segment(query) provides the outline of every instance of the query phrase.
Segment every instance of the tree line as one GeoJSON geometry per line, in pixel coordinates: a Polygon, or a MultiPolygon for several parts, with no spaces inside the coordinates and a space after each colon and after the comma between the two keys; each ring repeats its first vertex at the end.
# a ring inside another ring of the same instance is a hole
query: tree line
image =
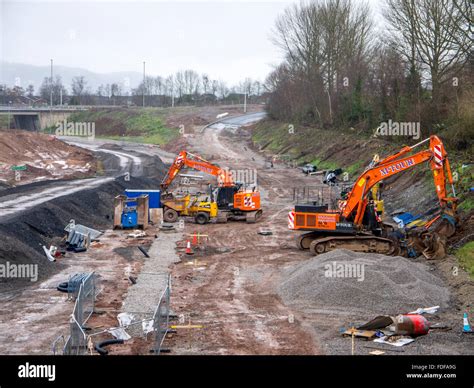
{"type": "Polygon", "coordinates": [[[5,85],[0,85],[0,98],[2,98],[2,104],[6,104],[11,100],[23,97],[26,102],[34,102],[41,98],[43,104],[48,104],[52,101],[53,105],[67,104],[72,105],[134,105],[141,106],[145,100],[145,106],[160,106],[229,103],[243,103],[245,93],[249,103],[261,101],[261,97],[264,92],[264,87],[261,82],[247,78],[235,85],[230,86],[224,81],[210,78],[208,74],[200,74],[193,70],[189,69],[180,71],[166,77],[158,76],[146,76],[142,82],[135,88],[131,88],[127,79],[121,82],[102,84],[94,91],[89,87],[87,79],[83,76],[73,77],[69,90],[64,85],[60,76],[55,76],[53,80],[46,76],[36,93],[33,85],[28,85],[27,89],[17,86],[9,88],[5,85]]]}
{"type": "Polygon", "coordinates": [[[415,121],[432,131],[450,119],[464,131],[473,125],[472,109],[473,95],[472,8],[469,0],[384,0],[381,22],[376,26],[374,17],[368,4],[349,0],[315,0],[291,6],[277,19],[273,33],[273,41],[284,53],[284,61],[276,67],[268,77],[265,83],[271,92],[267,108],[271,116],[278,119],[317,125],[323,127],[340,127],[349,126],[367,130],[376,128],[378,124],[389,119],[400,121],[415,121]]]}

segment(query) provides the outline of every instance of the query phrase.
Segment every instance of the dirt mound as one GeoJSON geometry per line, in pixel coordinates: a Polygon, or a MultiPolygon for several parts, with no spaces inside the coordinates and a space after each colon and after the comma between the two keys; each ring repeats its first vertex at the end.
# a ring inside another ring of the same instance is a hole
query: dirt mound
{"type": "Polygon", "coordinates": [[[336,250],[313,258],[283,271],[279,292],[285,303],[298,305],[305,308],[326,309],[336,312],[348,312],[361,313],[365,318],[373,314],[394,314],[408,312],[417,308],[437,305],[446,306],[449,301],[449,293],[443,285],[442,280],[430,273],[430,269],[426,264],[414,262],[402,257],[390,257],[385,255],[356,253],[346,250],[336,250]]]}
{"type": "Polygon", "coordinates": [[[18,185],[42,180],[61,179],[71,179],[87,177],[95,174],[97,169],[97,163],[92,153],[87,150],[69,145],[52,136],[40,133],[18,130],[0,131],[0,182],[6,185],[18,185]],[[26,170],[21,170],[19,179],[15,180],[15,173],[12,169],[13,166],[26,166],[26,170]]]}
{"type": "MultiPolygon", "coordinates": [[[[120,178],[93,189],[80,191],[74,194],[57,198],[39,205],[16,216],[12,219],[3,217],[0,221],[0,264],[12,263],[17,264],[38,264],[38,277],[41,282],[59,271],[63,268],[60,261],[53,263],[48,261],[42,249],[43,245],[49,246],[58,242],[57,240],[65,235],[64,228],[72,218],[78,223],[100,230],[112,228],[113,214],[113,202],[116,195],[123,193],[125,189],[129,188],[157,189],[157,184],[164,175],[166,168],[159,158],[155,157],[144,161],[144,172],[147,177],[130,177],[130,181],[125,181],[120,178]]],[[[8,279],[0,278],[0,292],[31,286],[29,279],[8,279]]],[[[33,184],[5,190],[2,195],[18,192],[26,193],[28,188],[34,187],[40,190],[42,185],[52,186],[57,182],[39,182],[33,184]]]]}

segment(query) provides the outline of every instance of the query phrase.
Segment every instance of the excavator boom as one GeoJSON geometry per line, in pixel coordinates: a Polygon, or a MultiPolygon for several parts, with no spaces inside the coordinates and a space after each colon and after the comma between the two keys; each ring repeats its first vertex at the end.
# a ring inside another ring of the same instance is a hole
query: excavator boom
{"type": "Polygon", "coordinates": [[[395,155],[389,156],[365,171],[359,176],[347,198],[346,202],[341,206],[342,210],[341,215],[346,219],[354,215],[354,224],[361,224],[367,195],[373,186],[379,182],[392,176],[428,161],[433,172],[435,185],[437,194],[441,207],[445,208],[448,202],[455,202],[455,194],[451,172],[448,158],[442,142],[436,135],[431,137],[411,147],[405,147],[395,155]],[[421,151],[415,154],[400,158],[427,141],[431,142],[428,150],[421,151]],[[448,181],[451,185],[452,197],[448,197],[446,187],[448,181]]]}
{"type": "Polygon", "coordinates": [[[175,178],[182,168],[187,167],[192,168],[210,175],[216,176],[221,187],[229,187],[234,185],[231,174],[228,170],[222,169],[198,156],[183,150],[178,154],[166,175],[163,179],[161,185],[162,190],[167,190],[175,178]]]}

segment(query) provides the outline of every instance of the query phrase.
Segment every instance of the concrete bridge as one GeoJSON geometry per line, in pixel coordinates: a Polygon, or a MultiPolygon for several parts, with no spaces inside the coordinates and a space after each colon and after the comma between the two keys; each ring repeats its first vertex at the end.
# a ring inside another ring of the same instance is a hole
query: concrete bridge
{"type": "Polygon", "coordinates": [[[0,106],[0,115],[7,115],[14,120],[15,128],[33,131],[38,131],[52,126],[56,126],[58,122],[61,122],[67,119],[72,113],[83,110],[88,110],[89,107],[78,106],[76,107],[30,107],[8,106],[0,106]]]}

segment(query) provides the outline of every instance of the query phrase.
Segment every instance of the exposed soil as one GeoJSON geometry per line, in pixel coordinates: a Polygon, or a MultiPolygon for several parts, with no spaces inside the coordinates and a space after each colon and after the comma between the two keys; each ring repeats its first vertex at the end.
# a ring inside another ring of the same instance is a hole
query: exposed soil
{"type": "MultiPolygon", "coordinates": [[[[257,182],[262,195],[263,218],[255,224],[240,222],[200,225],[187,221],[180,232],[187,237],[177,243],[176,250],[182,261],[171,264],[166,261],[155,265],[169,268],[172,276],[171,308],[176,317],[172,322],[178,332],[167,336],[164,346],[177,354],[350,354],[350,340],[341,338],[339,330],[354,322],[363,323],[373,318],[372,312],[364,314],[361,305],[337,315],[332,306],[301,305],[281,296],[281,289],[286,271],[314,260],[309,252],[298,251],[294,244],[295,233],[287,230],[287,214],[293,203],[293,187],[311,186],[322,189],[321,176],[307,176],[277,160],[270,168],[271,156],[254,150],[245,131],[218,130],[210,128],[204,132],[197,131],[181,138],[179,146],[233,170],[258,170],[257,182]],[[194,255],[185,254],[186,241],[192,241],[198,231],[201,235],[199,244],[193,245],[194,255]],[[262,229],[268,229],[273,234],[265,236],[258,233],[262,229]]],[[[137,249],[138,245],[154,248],[155,235],[162,233],[155,227],[149,228],[145,240],[128,239],[126,231],[111,231],[113,197],[127,188],[156,188],[166,168],[154,155],[157,150],[142,147],[143,177],[133,177],[128,183],[119,178],[94,190],[85,190],[74,195],[55,199],[6,221],[0,221],[0,263],[7,261],[40,264],[40,282],[31,284],[24,281],[0,283],[0,299],[5,312],[0,316],[0,354],[49,353],[51,344],[58,335],[67,333],[69,316],[74,305],[54,288],[74,273],[95,270],[100,276],[100,292],[96,305],[96,312],[86,324],[94,334],[118,325],[117,318],[134,286],[129,276],[138,277],[148,263],[148,272],[151,262],[137,249]],[[105,234],[86,253],[70,254],[54,263],[48,263],[39,246],[59,243],[65,226],[71,218],[84,225],[104,230],[105,234]]],[[[407,354],[472,354],[472,340],[460,333],[462,311],[473,314],[474,284],[461,269],[453,276],[456,259],[450,256],[443,261],[426,263],[423,258],[417,259],[417,270],[426,271],[428,277],[436,277],[438,286],[445,286],[448,297],[439,313],[430,320],[452,326],[451,332],[432,332],[401,350],[407,354]]],[[[109,354],[150,354],[151,338],[135,337],[124,345],[112,346],[109,354]]],[[[357,342],[357,354],[369,354],[365,343],[357,342]]],[[[124,144],[114,143],[117,150],[132,147],[124,144]]],[[[102,333],[92,338],[111,338],[110,333],[102,333]]],[[[411,260],[406,260],[406,271],[410,272],[411,260]]],[[[389,306],[383,306],[383,312],[389,311],[389,306]]],[[[41,186],[31,188],[41,190],[41,186]]]]}
{"type": "Polygon", "coordinates": [[[1,130],[0,135],[0,181],[5,186],[16,186],[39,181],[57,179],[75,179],[93,176],[97,171],[98,165],[95,157],[90,151],[69,145],[59,140],[54,136],[34,132],[18,130],[1,130]],[[26,166],[26,170],[21,170],[17,174],[12,170],[12,166],[26,166]]]}
{"type": "MultiPolygon", "coordinates": [[[[340,336],[339,329],[346,327],[357,317],[359,324],[374,318],[371,314],[356,314],[357,306],[341,315],[335,315],[331,306],[327,305],[323,311],[317,311],[310,303],[306,308],[282,301],[278,293],[278,288],[282,281],[281,271],[311,259],[311,254],[296,250],[294,246],[294,234],[287,232],[286,217],[292,202],[292,188],[296,186],[322,186],[320,178],[304,176],[301,172],[277,162],[274,168],[270,168],[269,157],[254,153],[243,137],[210,130],[189,138],[190,150],[231,169],[258,168],[258,184],[263,196],[263,218],[258,224],[232,223],[200,226],[186,223],[185,232],[191,234],[199,232],[210,236],[201,249],[197,249],[192,262],[178,264],[172,268],[173,280],[173,292],[172,307],[185,325],[202,325],[201,329],[182,328],[165,342],[176,354],[350,354],[350,342],[340,336]],[[272,236],[262,236],[257,233],[260,228],[271,229],[272,236]]],[[[446,260],[423,267],[428,276],[434,276],[447,288],[450,298],[437,315],[429,318],[434,323],[444,323],[453,328],[450,333],[433,332],[401,351],[407,354],[471,354],[473,346],[460,332],[461,312],[473,300],[472,283],[464,272],[462,277],[456,278],[461,286],[448,279],[449,261],[456,262],[455,257],[451,256],[446,260]],[[462,293],[456,292],[462,286],[462,293]]],[[[371,350],[359,344],[357,354],[368,354],[371,350]]],[[[407,312],[408,306],[402,311],[392,311],[393,314],[407,312]]],[[[388,311],[390,307],[383,305],[380,310],[388,311]]]]}

